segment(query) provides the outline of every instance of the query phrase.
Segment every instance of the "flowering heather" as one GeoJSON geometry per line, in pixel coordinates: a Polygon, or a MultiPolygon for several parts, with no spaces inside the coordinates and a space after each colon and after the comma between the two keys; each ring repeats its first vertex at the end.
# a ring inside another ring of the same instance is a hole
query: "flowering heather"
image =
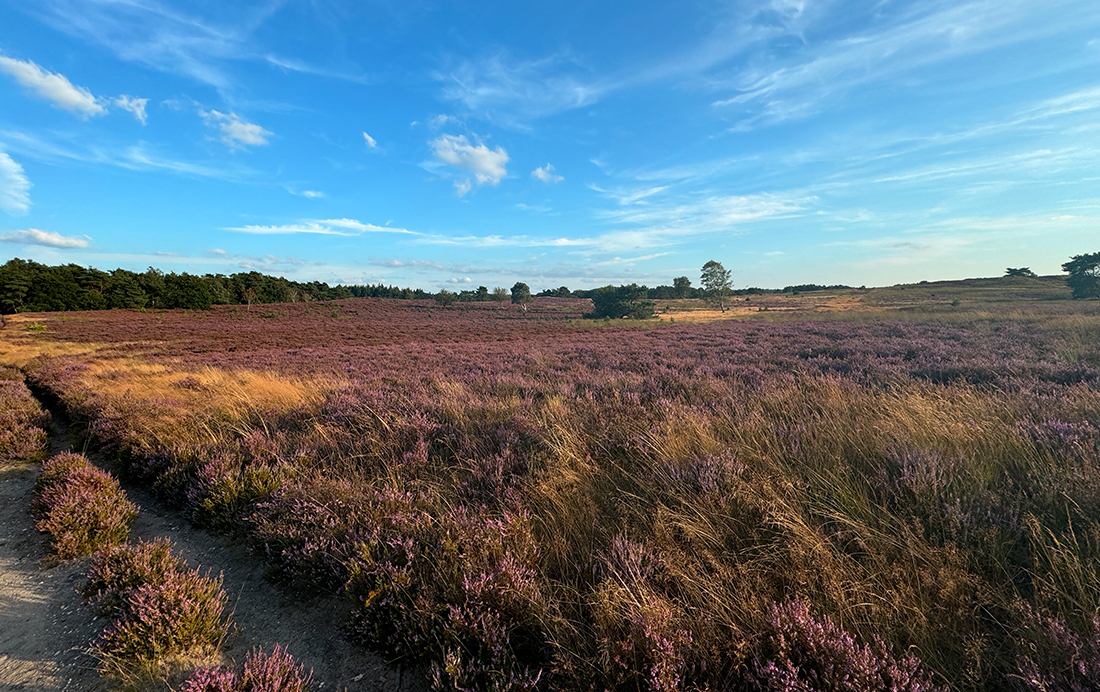
{"type": "Polygon", "coordinates": [[[1088,628],[1088,634],[1083,638],[1074,632],[1060,618],[1046,616],[1034,611],[1030,606],[1020,603],[1019,608],[1023,616],[1023,637],[1019,640],[1017,658],[1017,687],[1027,692],[1084,692],[1100,689],[1100,616],[1093,616],[1088,628]]]}
{"type": "Polygon", "coordinates": [[[116,479],[109,473],[91,465],[84,457],[72,454],[60,454],[44,463],[42,474],[36,483],[36,496],[30,509],[37,518],[36,529],[50,534],[52,547],[59,559],[70,559],[87,555],[103,547],[123,543],[128,536],[131,524],[137,515],[137,507],[127,500],[116,479]]]}
{"type": "Polygon", "coordinates": [[[239,675],[223,666],[211,668],[199,668],[183,686],[181,692],[305,692],[310,689],[311,673],[306,673],[303,665],[298,663],[281,645],[276,644],[270,654],[257,650],[251,653],[244,662],[242,671],[239,675]]]}
{"type": "Polygon", "coordinates": [[[1057,682],[1065,661],[1085,659],[1100,601],[1100,433],[1100,322],[1094,304],[1046,302],[1030,311],[894,315],[908,319],[796,320],[580,329],[551,312],[523,314],[486,305],[464,311],[378,301],[343,301],[323,311],[307,305],[289,306],[273,319],[223,307],[208,313],[86,314],[50,323],[55,338],[110,342],[94,356],[41,358],[26,367],[31,383],[57,396],[127,471],[203,525],[242,534],[285,586],[301,593],[343,593],[354,602],[350,636],[391,656],[425,661],[440,689],[678,690],[683,689],[932,689],[930,674],[957,690],[992,692],[1017,688],[1023,672],[1057,682]],[[1019,601],[1077,633],[1077,644],[1024,617],[1019,601]]]}
{"type": "Polygon", "coordinates": [[[746,678],[749,688],[766,692],[946,692],[945,688],[935,685],[921,667],[920,661],[912,655],[897,657],[881,639],[875,638],[868,644],[861,645],[847,632],[826,617],[816,618],[811,614],[809,604],[798,599],[771,606],[765,625],[755,643],[746,678]]]}
{"type": "Polygon", "coordinates": [[[82,591],[99,611],[114,618],[95,643],[94,648],[104,674],[126,677],[137,671],[154,669],[170,657],[185,655],[207,655],[219,647],[230,626],[223,614],[228,599],[221,587],[221,579],[200,575],[171,554],[171,544],[166,540],[108,549],[97,555],[89,574],[89,580],[82,591]]]}
{"type": "Polygon", "coordinates": [[[14,368],[0,367],[0,467],[8,465],[38,461],[46,455],[46,432],[42,429],[48,421],[48,416],[24,385],[22,373],[14,368]]]}

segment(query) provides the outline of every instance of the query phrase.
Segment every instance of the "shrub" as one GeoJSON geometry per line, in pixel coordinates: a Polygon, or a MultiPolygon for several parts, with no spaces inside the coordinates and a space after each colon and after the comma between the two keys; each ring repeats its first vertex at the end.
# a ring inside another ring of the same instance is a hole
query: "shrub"
{"type": "Polygon", "coordinates": [[[375,534],[363,543],[346,588],[357,604],[352,635],[391,654],[427,659],[436,689],[513,691],[534,690],[542,673],[536,626],[539,597],[535,576],[537,550],[526,515],[489,516],[459,506],[435,518],[416,510],[414,497],[389,491],[380,493],[378,508],[391,510],[380,515],[375,534]]]}
{"type": "Polygon", "coordinates": [[[221,586],[221,577],[213,578],[188,568],[183,561],[172,556],[170,542],[164,540],[107,550],[96,557],[83,592],[101,612],[115,616],[115,622],[107,627],[95,643],[94,649],[101,662],[101,672],[124,678],[141,671],[154,669],[169,657],[207,655],[217,650],[228,631],[229,624],[223,613],[228,598],[221,586]]]}
{"type": "Polygon", "coordinates": [[[184,685],[181,692],[306,692],[310,687],[312,673],[305,673],[304,665],[297,663],[283,646],[276,644],[269,655],[258,649],[251,653],[245,661],[240,675],[222,666],[211,668],[200,668],[184,685]]]}
{"type": "Polygon", "coordinates": [[[13,368],[0,367],[0,466],[38,461],[45,456],[47,439],[45,431],[40,428],[48,422],[48,416],[23,384],[21,372],[13,368]]]}
{"type": "Polygon", "coordinates": [[[137,507],[127,500],[116,479],[110,474],[93,466],[80,455],[62,454],[45,463],[43,474],[36,483],[38,494],[32,504],[32,512],[39,518],[35,528],[50,534],[53,548],[59,559],[70,559],[87,555],[105,546],[120,544],[126,540],[131,524],[137,515],[137,507]]]}
{"type": "Polygon", "coordinates": [[[1083,638],[1074,632],[1060,618],[1043,616],[1024,603],[1018,605],[1024,619],[1023,631],[1017,642],[1017,670],[1016,687],[1027,692],[1042,692],[1055,691],[1078,692],[1100,689],[1100,617],[1093,616],[1089,636],[1083,638]]]}
{"type": "Polygon", "coordinates": [[[870,644],[859,645],[852,636],[827,617],[814,618],[807,602],[798,599],[771,605],[767,619],[755,643],[755,650],[749,661],[747,676],[748,688],[765,692],[928,692],[946,690],[933,684],[929,675],[923,671],[920,659],[910,654],[897,658],[888,644],[876,636],[870,644]]]}

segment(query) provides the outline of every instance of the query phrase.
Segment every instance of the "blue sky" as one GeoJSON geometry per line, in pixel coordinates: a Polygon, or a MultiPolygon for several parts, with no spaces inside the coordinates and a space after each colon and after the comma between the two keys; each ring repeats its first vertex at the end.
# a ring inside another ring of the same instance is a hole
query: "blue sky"
{"type": "Polygon", "coordinates": [[[1000,274],[1009,265],[1055,274],[1070,255],[1100,251],[1100,7],[1095,0],[954,0],[514,3],[286,1],[242,3],[135,0],[0,0],[0,256],[117,268],[229,273],[253,269],[301,280],[459,288],[528,282],[533,288],[631,283],[666,284],[715,258],[733,271],[734,285],[776,287],[806,282],[872,285],[1000,274]]]}

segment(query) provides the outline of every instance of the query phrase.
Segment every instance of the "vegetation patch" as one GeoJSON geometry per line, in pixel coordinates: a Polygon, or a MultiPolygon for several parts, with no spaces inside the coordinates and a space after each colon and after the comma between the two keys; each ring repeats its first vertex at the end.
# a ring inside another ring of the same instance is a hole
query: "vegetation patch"
{"type": "Polygon", "coordinates": [[[33,397],[24,384],[22,372],[12,367],[0,367],[0,468],[21,465],[36,462],[45,457],[47,450],[47,438],[43,428],[49,420],[48,415],[33,397]]]}
{"type": "Polygon", "coordinates": [[[129,535],[130,526],[137,515],[137,507],[127,500],[116,479],[109,473],[92,465],[84,456],[65,452],[45,461],[35,485],[36,496],[30,509],[38,520],[36,526],[39,530],[50,534],[52,546],[57,558],[64,560],[85,556],[105,547],[123,543],[129,535]]]}
{"type": "Polygon", "coordinates": [[[162,675],[166,668],[183,666],[184,662],[207,659],[219,649],[231,625],[224,613],[227,597],[221,586],[221,577],[214,578],[189,568],[183,560],[173,555],[170,541],[163,539],[151,542],[140,542],[135,546],[121,546],[105,549],[96,555],[82,592],[100,614],[113,620],[94,644],[94,653],[99,658],[101,674],[127,681],[148,679],[162,675]]]}
{"type": "Polygon", "coordinates": [[[181,692],[308,692],[312,675],[287,652],[286,648],[276,644],[270,654],[257,649],[248,656],[239,672],[223,666],[202,668],[198,669],[181,688],[181,692]]]}

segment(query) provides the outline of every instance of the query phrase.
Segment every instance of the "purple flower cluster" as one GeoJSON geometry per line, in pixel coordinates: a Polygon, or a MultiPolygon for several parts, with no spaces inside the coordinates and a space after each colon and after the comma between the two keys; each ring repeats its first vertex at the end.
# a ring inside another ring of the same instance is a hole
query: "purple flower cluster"
{"type": "Polygon", "coordinates": [[[0,366],[0,467],[13,464],[33,462],[40,460],[46,453],[46,433],[42,428],[48,423],[48,416],[34,398],[24,384],[22,374],[15,368],[0,366]]]}
{"type": "Polygon", "coordinates": [[[224,666],[199,668],[183,686],[181,692],[308,692],[313,673],[306,673],[304,665],[298,663],[281,644],[276,644],[270,654],[257,649],[248,655],[239,674],[224,666]]]}
{"type": "Polygon", "coordinates": [[[106,549],[97,554],[82,592],[100,612],[113,618],[113,622],[103,631],[93,647],[101,662],[101,671],[109,675],[124,675],[126,671],[157,665],[171,655],[207,655],[218,648],[230,626],[224,615],[227,597],[221,586],[221,577],[213,578],[188,567],[182,560],[172,555],[171,542],[164,540],[106,549]]]}
{"type": "Polygon", "coordinates": [[[919,659],[910,654],[897,657],[888,645],[876,636],[870,643],[859,644],[854,637],[827,617],[814,617],[807,602],[794,599],[770,607],[767,619],[755,643],[746,678],[748,688],[762,692],[946,692],[946,688],[936,685],[922,667],[919,659]]]}
{"type": "Polygon", "coordinates": [[[1022,602],[1018,607],[1023,617],[1023,635],[1017,642],[1017,666],[1018,676],[1014,676],[1018,688],[1025,692],[1086,692],[1100,689],[1100,616],[1093,615],[1088,634],[1083,638],[1069,628],[1061,618],[1045,616],[1022,602]]]}
{"type": "Polygon", "coordinates": [[[116,479],[109,473],[94,466],[83,456],[64,452],[45,462],[35,485],[36,496],[31,505],[31,512],[38,518],[36,529],[50,534],[52,547],[59,559],[70,559],[90,554],[103,547],[123,543],[129,535],[130,526],[137,515],[137,507],[127,500],[116,479]]]}

